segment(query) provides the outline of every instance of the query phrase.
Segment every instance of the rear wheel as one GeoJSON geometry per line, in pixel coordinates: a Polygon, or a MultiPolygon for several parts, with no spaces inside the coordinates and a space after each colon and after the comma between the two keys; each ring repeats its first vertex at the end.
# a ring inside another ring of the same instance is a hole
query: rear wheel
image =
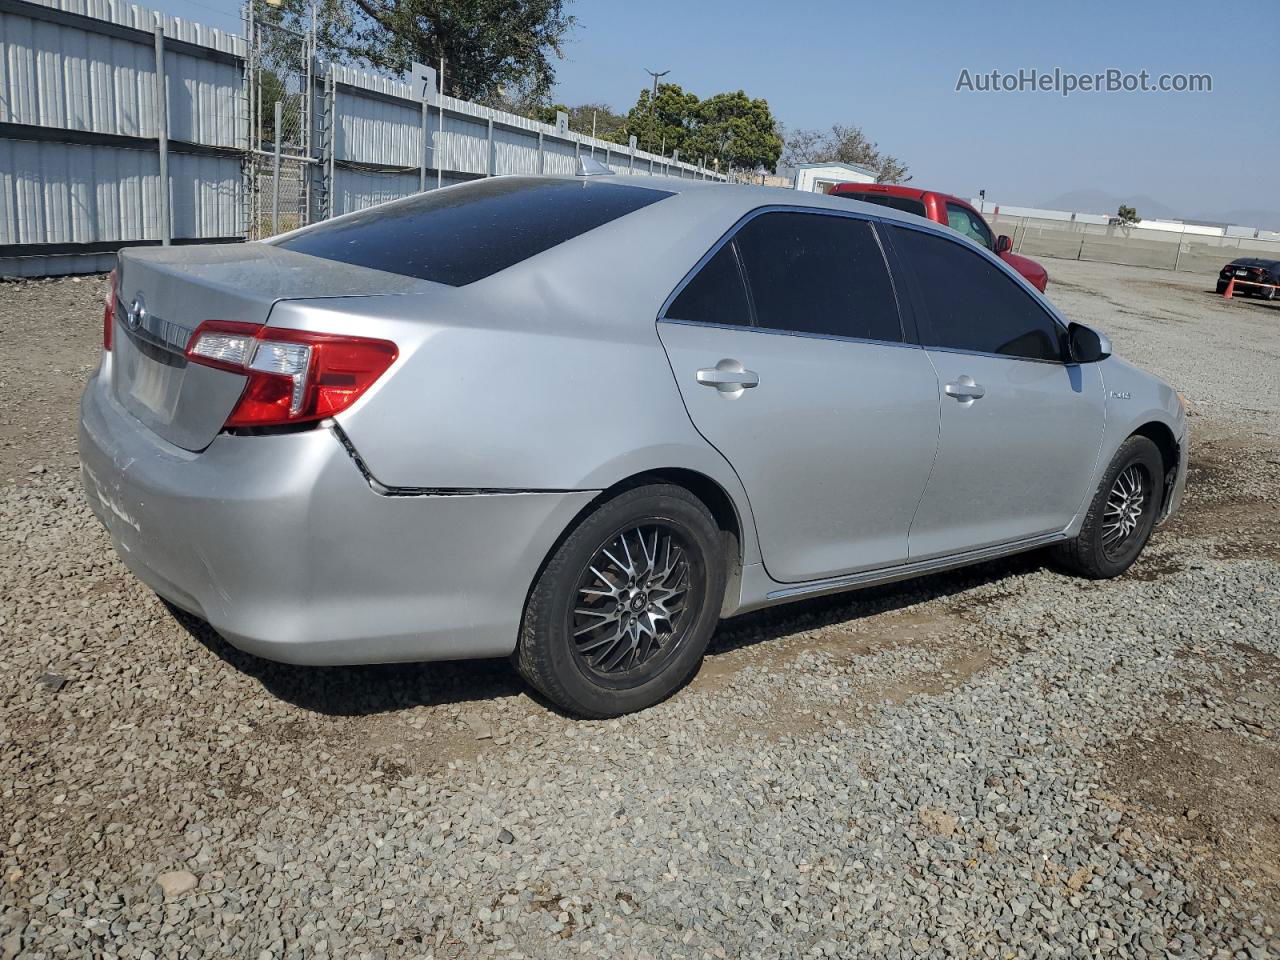
{"type": "Polygon", "coordinates": [[[1100,579],[1118,576],[1131,566],[1147,543],[1162,505],[1163,495],[1163,461],[1157,446],[1147,437],[1135,436],[1129,438],[1116,453],[1096,492],[1077,538],[1054,549],[1055,558],[1069,570],[1090,578],[1100,579]]]}
{"type": "Polygon", "coordinates": [[[726,572],[718,527],[705,505],[685,489],[673,485],[656,484],[630,489],[599,506],[557,548],[530,592],[514,662],[529,684],[569,712],[589,719],[616,716],[649,707],[672,694],[697,668],[719,617],[726,572]]]}
{"type": "Polygon", "coordinates": [[[1215,289],[1217,294],[1223,294],[1227,287],[1227,283],[1223,281],[1217,281],[1215,289]]]}

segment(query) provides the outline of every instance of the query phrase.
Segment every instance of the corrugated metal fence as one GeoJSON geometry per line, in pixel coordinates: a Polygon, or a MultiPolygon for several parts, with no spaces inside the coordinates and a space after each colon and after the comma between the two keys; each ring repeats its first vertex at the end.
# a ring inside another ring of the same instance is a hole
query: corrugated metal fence
{"type": "MultiPolygon", "coordinates": [[[[117,248],[129,244],[234,240],[269,234],[271,201],[262,191],[278,189],[278,177],[262,177],[263,157],[276,147],[251,134],[251,97],[256,59],[246,38],[111,0],[0,0],[0,275],[34,276],[105,270],[117,248]]],[[[512,173],[572,173],[578,154],[591,154],[618,172],[721,179],[708,171],[467,102],[433,95],[427,110],[409,83],[354,68],[313,62],[305,77],[313,108],[303,114],[312,128],[299,144],[282,145],[307,183],[301,209],[279,223],[281,229],[428,189],[489,175],[512,173]]]]}

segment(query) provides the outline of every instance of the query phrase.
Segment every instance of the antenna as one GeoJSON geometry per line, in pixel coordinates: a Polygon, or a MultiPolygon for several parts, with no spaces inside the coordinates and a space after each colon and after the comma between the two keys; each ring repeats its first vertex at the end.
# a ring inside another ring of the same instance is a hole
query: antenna
{"type": "Polygon", "coordinates": [[[576,176],[583,177],[609,175],[613,175],[613,170],[604,164],[588,155],[579,155],[576,176]]]}

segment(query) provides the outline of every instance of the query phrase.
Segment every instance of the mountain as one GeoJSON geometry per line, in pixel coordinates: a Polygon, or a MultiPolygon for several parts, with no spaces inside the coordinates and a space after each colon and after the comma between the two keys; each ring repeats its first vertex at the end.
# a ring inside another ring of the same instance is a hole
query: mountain
{"type": "Polygon", "coordinates": [[[1142,218],[1204,221],[1221,224],[1235,224],[1280,232],[1280,211],[1257,208],[1239,208],[1230,210],[1189,213],[1177,210],[1147,195],[1118,195],[1099,190],[1082,189],[1062,193],[1039,205],[1044,208],[1089,213],[1114,214],[1121,203],[1133,206],[1142,218]]]}
{"type": "Polygon", "coordinates": [[[1267,230],[1280,232],[1280,211],[1251,208],[1243,208],[1225,211],[1200,214],[1195,219],[1260,228],[1267,230]]]}
{"type": "Polygon", "coordinates": [[[1179,219],[1178,213],[1172,208],[1146,195],[1121,196],[1098,190],[1076,190],[1061,194],[1045,202],[1043,206],[1050,209],[1065,210],[1086,213],[1115,214],[1120,204],[1126,204],[1135,208],[1141,217],[1152,219],[1179,219]]]}

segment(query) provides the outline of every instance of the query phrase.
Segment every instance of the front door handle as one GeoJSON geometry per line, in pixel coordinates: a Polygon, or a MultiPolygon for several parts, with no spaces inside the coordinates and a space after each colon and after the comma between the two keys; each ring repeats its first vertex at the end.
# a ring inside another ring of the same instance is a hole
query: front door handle
{"type": "Polygon", "coordinates": [[[721,359],[715,367],[698,369],[696,373],[696,382],[702,385],[712,386],[722,393],[739,394],[742,390],[757,387],[760,382],[760,376],[755,372],[744,368],[739,361],[732,359],[721,359]]]}
{"type": "Polygon", "coordinates": [[[985,396],[985,388],[976,382],[969,375],[962,375],[956,381],[945,384],[944,393],[962,402],[978,400],[985,396]]]}

